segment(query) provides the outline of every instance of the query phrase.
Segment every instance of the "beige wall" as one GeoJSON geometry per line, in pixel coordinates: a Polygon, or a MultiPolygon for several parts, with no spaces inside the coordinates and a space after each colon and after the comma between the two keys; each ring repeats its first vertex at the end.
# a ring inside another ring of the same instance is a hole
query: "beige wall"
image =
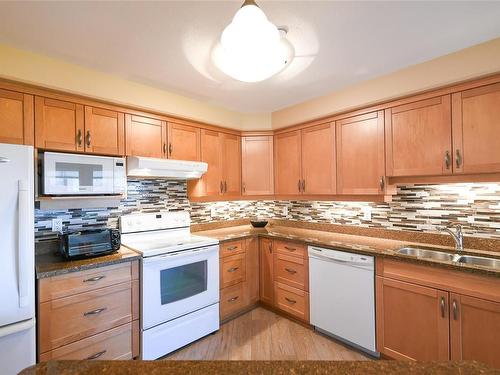
{"type": "Polygon", "coordinates": [[[356,108],[369,105],[422,91],[492,73],[500,72],[500,37],[491,41],[481,44],[413,66],[401,70],[375,79],[363,82],[318,98],[274,112],[272,116],[272,127],[275,129],[326,116],[347,111],[356,108]]]}
{"type": "Polygon", "coordinates": [[[0,44],[0,77],[68,92],[114,102],[118,104],[136,106],[151,110],[231,128],[244,130],[251,129],[271,129],[271,117],[269,113],[247,115],[176,94],[127,80],[80,66],[34,53],[20,50],[4,44],[0,44]]]}

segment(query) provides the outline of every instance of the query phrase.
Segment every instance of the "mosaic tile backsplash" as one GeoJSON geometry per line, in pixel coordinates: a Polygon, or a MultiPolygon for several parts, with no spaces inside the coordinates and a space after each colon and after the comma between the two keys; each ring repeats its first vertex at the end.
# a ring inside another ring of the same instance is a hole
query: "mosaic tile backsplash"
{"type": "Polygon", "coordinates": [[[242,219],[252,217],[259,217],[307,221],[321,223],[333,223],[366,227],[427,232],[434,233],[438,232],[439,228],[452,222],[459,222],[465,226],[464,234],[478,237],[500,239],[500,183],[432,185],[411,185],[399,187],[396,195],[391,203],[348,202],[338,201],[246,201],[195,203],[190,203],[187,197],[186,183],[181,181],[149,180],[128,179],[128,197],[117,207],[97,209],[80,209],[57,211],[35,210],[35,229],[38,237],[53,235],[51,231],[51,219],[57,217],[61,218],[66,229],[71,230],[89,226],[102,226],[117,227],[119,215],[137,211],[148,212],[162,210],[190,210],[192,223],[199,224],[214,221],[242,219]],[[364,218],[371,215],[371,221],[364,218]]]}

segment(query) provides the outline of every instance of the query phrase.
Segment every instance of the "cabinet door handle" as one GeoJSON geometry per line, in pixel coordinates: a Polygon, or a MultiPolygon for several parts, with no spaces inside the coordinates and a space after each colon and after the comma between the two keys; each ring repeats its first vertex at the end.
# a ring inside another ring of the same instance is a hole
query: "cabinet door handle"
{"type": "Polygon", "coordinates": [[[453,300],[452,304],[453,312],[453,319],[456,320],[458,319],[458,306],[456,300],[453,300]]]}
{"type": "Polygon", "coordinates": [[[289,298],[287,297],[285,297],[285,300],[290,303],[294,304],[298,301],[289,298]]]}
{"type": "Polygon", "coordinates": [[[90,131],[87,131],[86,136],[86,142],[87,146],[90,146],[91,144],[91,136],[90,131]]]}
{"type": "Polygon", "coordinates": [[[169,144],[169,154],[171,157],[173,150],[173,146],[171,142],[169,144]]]}
{"type": "Polygon", "coordinates": [[[451,162],[451,158],[450,153],[451,152],[447,151],[446,150],[444,160],[446,168],[446,169],[450,169],[451,162]]]}
{"type": "Polygon", "coordinates": [[[297,271],[293,269],[287,268],[285,268],[285,272],[286,271],[292,274],[298,273],[297,272],[297,271]]]}
{"type": "Polygon", "coordinates": [[[299,178],[298,183],[298,191],[301,192],[301,181],[299,178]]]}
{"type": "Polygon", "coordinates": [[[305,193],[305,185],[306,187],[305,183],[305,179],[303,179],[302,182],[302,192],[305,193]]]}
{"type": "Polygon", "coordinates": [[[243,182],[242,187],[243,193],[247,192],[246,191],[246,184],[244,183],[243,182]]]}
{"type": "Polygon", "coordinates": [[[268,247],[269,253],[272,253],[272,242],[269,242],[268,247]]]}
{"type": "Polygon", "coordinates": [[[83,313],[85,314],[82,315],[87,316],[96,315],[107,310],[107,308],[103,307],[105,308],[101,308],[94,310],[83,313]]]}
{"type": "Polygon", "coordinates": [[[224,185],[223,187],[223,183],[221,180],[220,185],[220,190],[221,194],[222,194],[224,190],[223,191],[224,185]]]}
{"type": "Polygon", "coordinates": [[[100,357],[108,351],[106,350],[102,350],[104,351],[101,351],[90,356],[85,359],[86,360],[92,360],[96,359],[100,357]]]}
{"type": "Polygon", "coordinates": [[[226,301],[230,303],[236,301],[239,297],[240,296],[236,296],[234,297],[229,299],[226,301]]]}
{"type": "Polygon", "coordinates": [[[460,167],[462,163],[462,158],[461,153],[459,149],[457,149],[456,152],[456,168],[460,168],[460,167]]]}
{"type": "Polygon", "coordinates": [[[84,283],[89,282],[95,282],[100,280],[106,277],[107,276],[102,275],[101,276],[91,277],[93,278],[85,279],[83,281],[84,283]]]}
{"type": "Polygon", "coordinates": [[[233,267],[229,269],[226,271],[231,273],[236,271],[240,268],[238,267],[233,267]]]}
{"type": "Polygon", "coordinates": [[[227,181],[224,181],[224,192],[227,193],[227,181]]]}
{"type": "Polygon", "coordinates": [[[445,316],[445,298],[443,297],[441,297],[440,301],[440,305],[441,317],[444,318],[445,316]]]}
{"type": "Polygon", "coordinates": [[[380,189],[383,193],[385,186],[385,180],[384,176],[381,176],[380,179],[380,189]]]}
{"type": "Polygon", "coordinates": [[[77,134],[77,142],[78,146],[81,146],[82,145],[83,137],[82,130],[80,129],[78,129],[77,134]]]}
{"type": "Polygon", "coordinates": [[[163,143],[163,154],[166,155],[167,149],[166,143],[163,143]]]}
{"type": "Polygon", "coordinates": [[[285,249],[294,252],[292,251],[296,251],[296,248],[291,247],[287,246],[284,246],[285,249]]]}

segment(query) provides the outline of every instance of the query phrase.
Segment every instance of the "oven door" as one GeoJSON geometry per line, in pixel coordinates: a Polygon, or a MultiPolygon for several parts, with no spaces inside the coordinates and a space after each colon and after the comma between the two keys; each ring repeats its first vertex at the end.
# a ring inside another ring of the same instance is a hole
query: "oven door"
{"type": "Polygon", "coordinates": [[[218,245],[189,250],[173,254],[167,254],[143,259],[142,286],[142,326],[144,330],[154,326],[213,304],[219,302],[219,248],[218,245]]]}
{"type": "Polygon", "coordinates": [[[78,195],[101,194],[114,194],[114,158],[83,155],[46,152],[43,156],[43,193],[46,195],[78,195]]]}

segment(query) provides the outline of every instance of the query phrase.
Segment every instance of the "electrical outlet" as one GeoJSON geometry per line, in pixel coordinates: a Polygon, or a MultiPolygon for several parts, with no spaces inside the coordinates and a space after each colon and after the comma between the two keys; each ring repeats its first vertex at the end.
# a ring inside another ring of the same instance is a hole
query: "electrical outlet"
{"type": "Polygon", "coordinates": [[[55,232],[62,232],[63,228],[62,219],[56,218],[54,219],[52,219],[52,231],[55,232]]]}
{"type": "Polygon", "coordinates": [[[286,217],[287,215],[288,217],[288,206],[285,206],[284,208],[283,206],[282,215],[286,217]]]}
{"type": "Polygon", "coordinates": [[[475,222],[475,217],[473,216],[468,216],[467,219],[467,223],[472,224],[476,223],[475,222]]]}
{"type": "Polygon", "coordinates": [[[211,207],[210,211],[210,215],[212,219],[213,218],[215,217],[217,213],[216,214],[216,209],[215,207],[211,207]]]}
{"type": "Polygon", "coordinates": [[[367,221],[371,221],[372,217],[372,211],[371,206],[365,206],[363,207],[362,208],[363,216],[363,220],[367,221]]]}

